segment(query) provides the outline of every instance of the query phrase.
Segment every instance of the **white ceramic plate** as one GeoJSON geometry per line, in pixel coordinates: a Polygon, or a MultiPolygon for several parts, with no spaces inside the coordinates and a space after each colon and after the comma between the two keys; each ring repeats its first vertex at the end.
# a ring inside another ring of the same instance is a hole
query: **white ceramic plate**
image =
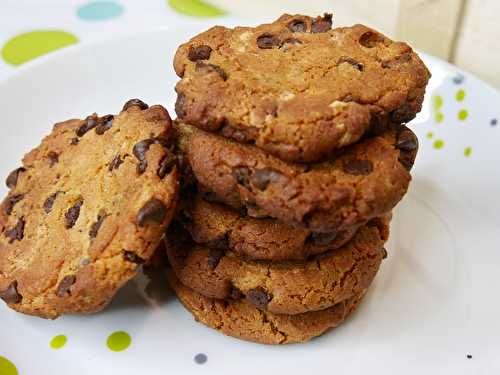
{"type": "MultiPolygon", "coordinates": [[[[500,300],[498,296],[500,261],[500,123],[500,93],[454,67],[430,57],[424,57],[433,75],[424,109],[412,127],[420,138],[421,146],[413,173],[414,179],[408,194],[395,211],[388,257],[366,299],[357,313],[342,326],[307,344],[273,347],[252,344],[224,336],[195,322],[171,294],[167,299],[150,299],[142,290],[146,281],[142,277],[129,284],[105,311],[91,316],[74,316],[48,321],[15,313],[0,303],[0,375],[12,375],[5,359],[14,364],[21,375],[58,374],[265,374],[275,372],[290,374],[492,374],[500,372],[500,300]],[[131,338],[131,345],[120,353],[107,348],[107,337],[116,331],[126,331],[131,338]],[[67,343],[57,351],[49,343],[56,335],[66,335],[67,343]]],[[[2,152],[0,175],[4,176],[18,165],[23,154],[36,145],[56,121],[85,116],[96,111],[102,114],[117,112],[128,98],[139,97],[151,104],[160,103],[173,110],[175,78],[171,63],[176,47],[205,26],[174,28],[68,49],[25,66],[14,76],[0,84],[1,126],[0,148],[2,152]]]]}

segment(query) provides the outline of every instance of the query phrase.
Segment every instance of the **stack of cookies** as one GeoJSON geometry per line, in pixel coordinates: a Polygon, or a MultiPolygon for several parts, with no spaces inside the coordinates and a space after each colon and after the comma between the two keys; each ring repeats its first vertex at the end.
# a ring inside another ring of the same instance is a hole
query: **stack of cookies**
{"type": "Polygon", "coordinates": [[[363,25],[332,29],[332,16],[315,17],[284,15],[275,22],[255,27],[215,27],[195,37],[178,49],[173,65],[180,79],[176,87],[177,99],[176,145],[182,169],[181,199],[175,221],[166,233],[166,247],[171,266],[169,280],[181,301],[197,320],[226,334],[255,342],[277,344],[306,341],[341,323],[360,303],[386,255],[384,244],[388,237],[391,212],[407,191],[418,146],[417,138],[404,124],[413,119],[421,107],[429,73],[423,63],[407,44],[395,42],[363,25]]]}

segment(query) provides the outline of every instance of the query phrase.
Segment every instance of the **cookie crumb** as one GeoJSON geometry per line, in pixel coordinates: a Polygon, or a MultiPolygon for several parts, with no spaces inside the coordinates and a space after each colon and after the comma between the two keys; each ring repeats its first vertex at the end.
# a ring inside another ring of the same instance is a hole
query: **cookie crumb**
{"type": "Polygon", "coordinates": [[[472,359],[472,355],[470,354],[468,354],[466,355],[467,359],[472,359]]]}

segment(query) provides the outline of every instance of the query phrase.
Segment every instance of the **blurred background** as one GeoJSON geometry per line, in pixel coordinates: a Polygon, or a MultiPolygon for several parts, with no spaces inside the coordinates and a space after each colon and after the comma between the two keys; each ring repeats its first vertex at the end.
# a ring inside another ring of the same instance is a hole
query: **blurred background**
{"type": "Polygon", "coordinates": [[[363,23],[378,29],[393,38],[409,41],[412,46],[448,61],[478,76],[496,87],[500,87],[500,24],[498,20],[500,12],[500,0],[287,0],[124,0],[102,1],[68,0],[0,0],[0,78],[7,76],[22,64],[48,52],[73,44],[111,37],[121,34],[167,26],[173,27],[186,22],[210,21],[214,23],[221,22],[227,17],[247,19],[251,22],[272,20],[284,12],[315,15],[327,12],[334,12],[334,25],[338,26],[363,23]]]}

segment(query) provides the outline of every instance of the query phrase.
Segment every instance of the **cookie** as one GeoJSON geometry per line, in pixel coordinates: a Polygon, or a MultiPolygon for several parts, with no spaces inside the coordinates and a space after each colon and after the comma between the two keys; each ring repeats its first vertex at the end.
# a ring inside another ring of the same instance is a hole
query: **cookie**
{"type": "Polygon", "coordinates": [[[410,121],[420,110],[430,73],[417,55],[407,44],[393,41],[374,30],[362,25],[331,29],[332,23],[331,15],[315,18],[299,15],[284,15],[274,22],[254,27],[237,27],[233,29],[218,26],[198,35],[179,47],[174,60],[175,71],[181,79],[176,86],[177,95],[176,112],[180,120],[211,132],[215,132],[242,142],[249,142],[286,161],[313,162],[329,156],[339,148],[356,142],[373,128],[383,126],[387,121],[402,123],[410,121]]]}
{"type": "Polygon", "coordinates": [[[180,301],[196,320],[226,335],[249,341],[265,344],[287,344],[305,342],[341,324],[359,305],[366,292],[362,291],[350,298],[324,310],[292,315],[275,314],[261,310],[244,300],[219,300],[206,297],[181,284],[172,272],[168,272],[169,282],[180,301]]]}
{"type": "Polygon", "coordinates": [[[237,209],[245,208],[250,216],[275,218],[286,224],[324,233],[341,231],[391,211],[405,194],[411,179],[409,171],[413,164],[418,146],[417,137],[405,126],[394,126],[379,135],[367,138],[361,142],[343,149],[328,161],[309,165],[285,162],[251,145],[244,145],[184,124],[176,123],[178,145],[200,190],[208,192],[207,198],[223,202],[237,209]]]}
{"type": "Polygon", "coordinates": [[[11,189],[0,207],[0,296],[9,306],[17,311],[46,318],[55,318],[62,314],[95,312],[103,308],[122,285],[136,274],[137,268],[151,257],[173,215],[178,193],[178,175],[175,159],[169,148],[172,134],[172,124],[168,112],[161,106],[149,107],[138,99],[127,102],[119,115],[89,116],[84,120],[71,120],[56,124],[50,134],[42,140],[41,144],[26,155],[21,166],[8,176],[7,185],[11,189]]]}
{"type": "Polygon", "coordinates": [[[177,229],[167,233],[166,247],[169,260],[175,274],[184,285],[209,298],[224,299],[231,297],[244,298],[260,309],[279,314],[298,314],[311,311],[323,310],[355,295],[368,287],[375,276],[385,255],[384,243],[377,224],[362,226],[351,241],[344,246],[301,262],[273,262],[245,260],[230,252],[211,248],[193,243],[190,238],[183,237],[177,229]]]}
{"type": "Polygon", "coordinates": [[[304,260],[311,256],[340,247],[351,239],[360,225],[356,225],[346,230],[328,233],[318,233],[284,224],[274,219],[256,219],[222,204],[206,201],[199,195],[189,197],[181,204],[182,210],[178,218],[189,232],[194,241],[210,248],[225,250],[230,250],[237,255],[248,259],[277,261],[288,260],[304,260]]]}

